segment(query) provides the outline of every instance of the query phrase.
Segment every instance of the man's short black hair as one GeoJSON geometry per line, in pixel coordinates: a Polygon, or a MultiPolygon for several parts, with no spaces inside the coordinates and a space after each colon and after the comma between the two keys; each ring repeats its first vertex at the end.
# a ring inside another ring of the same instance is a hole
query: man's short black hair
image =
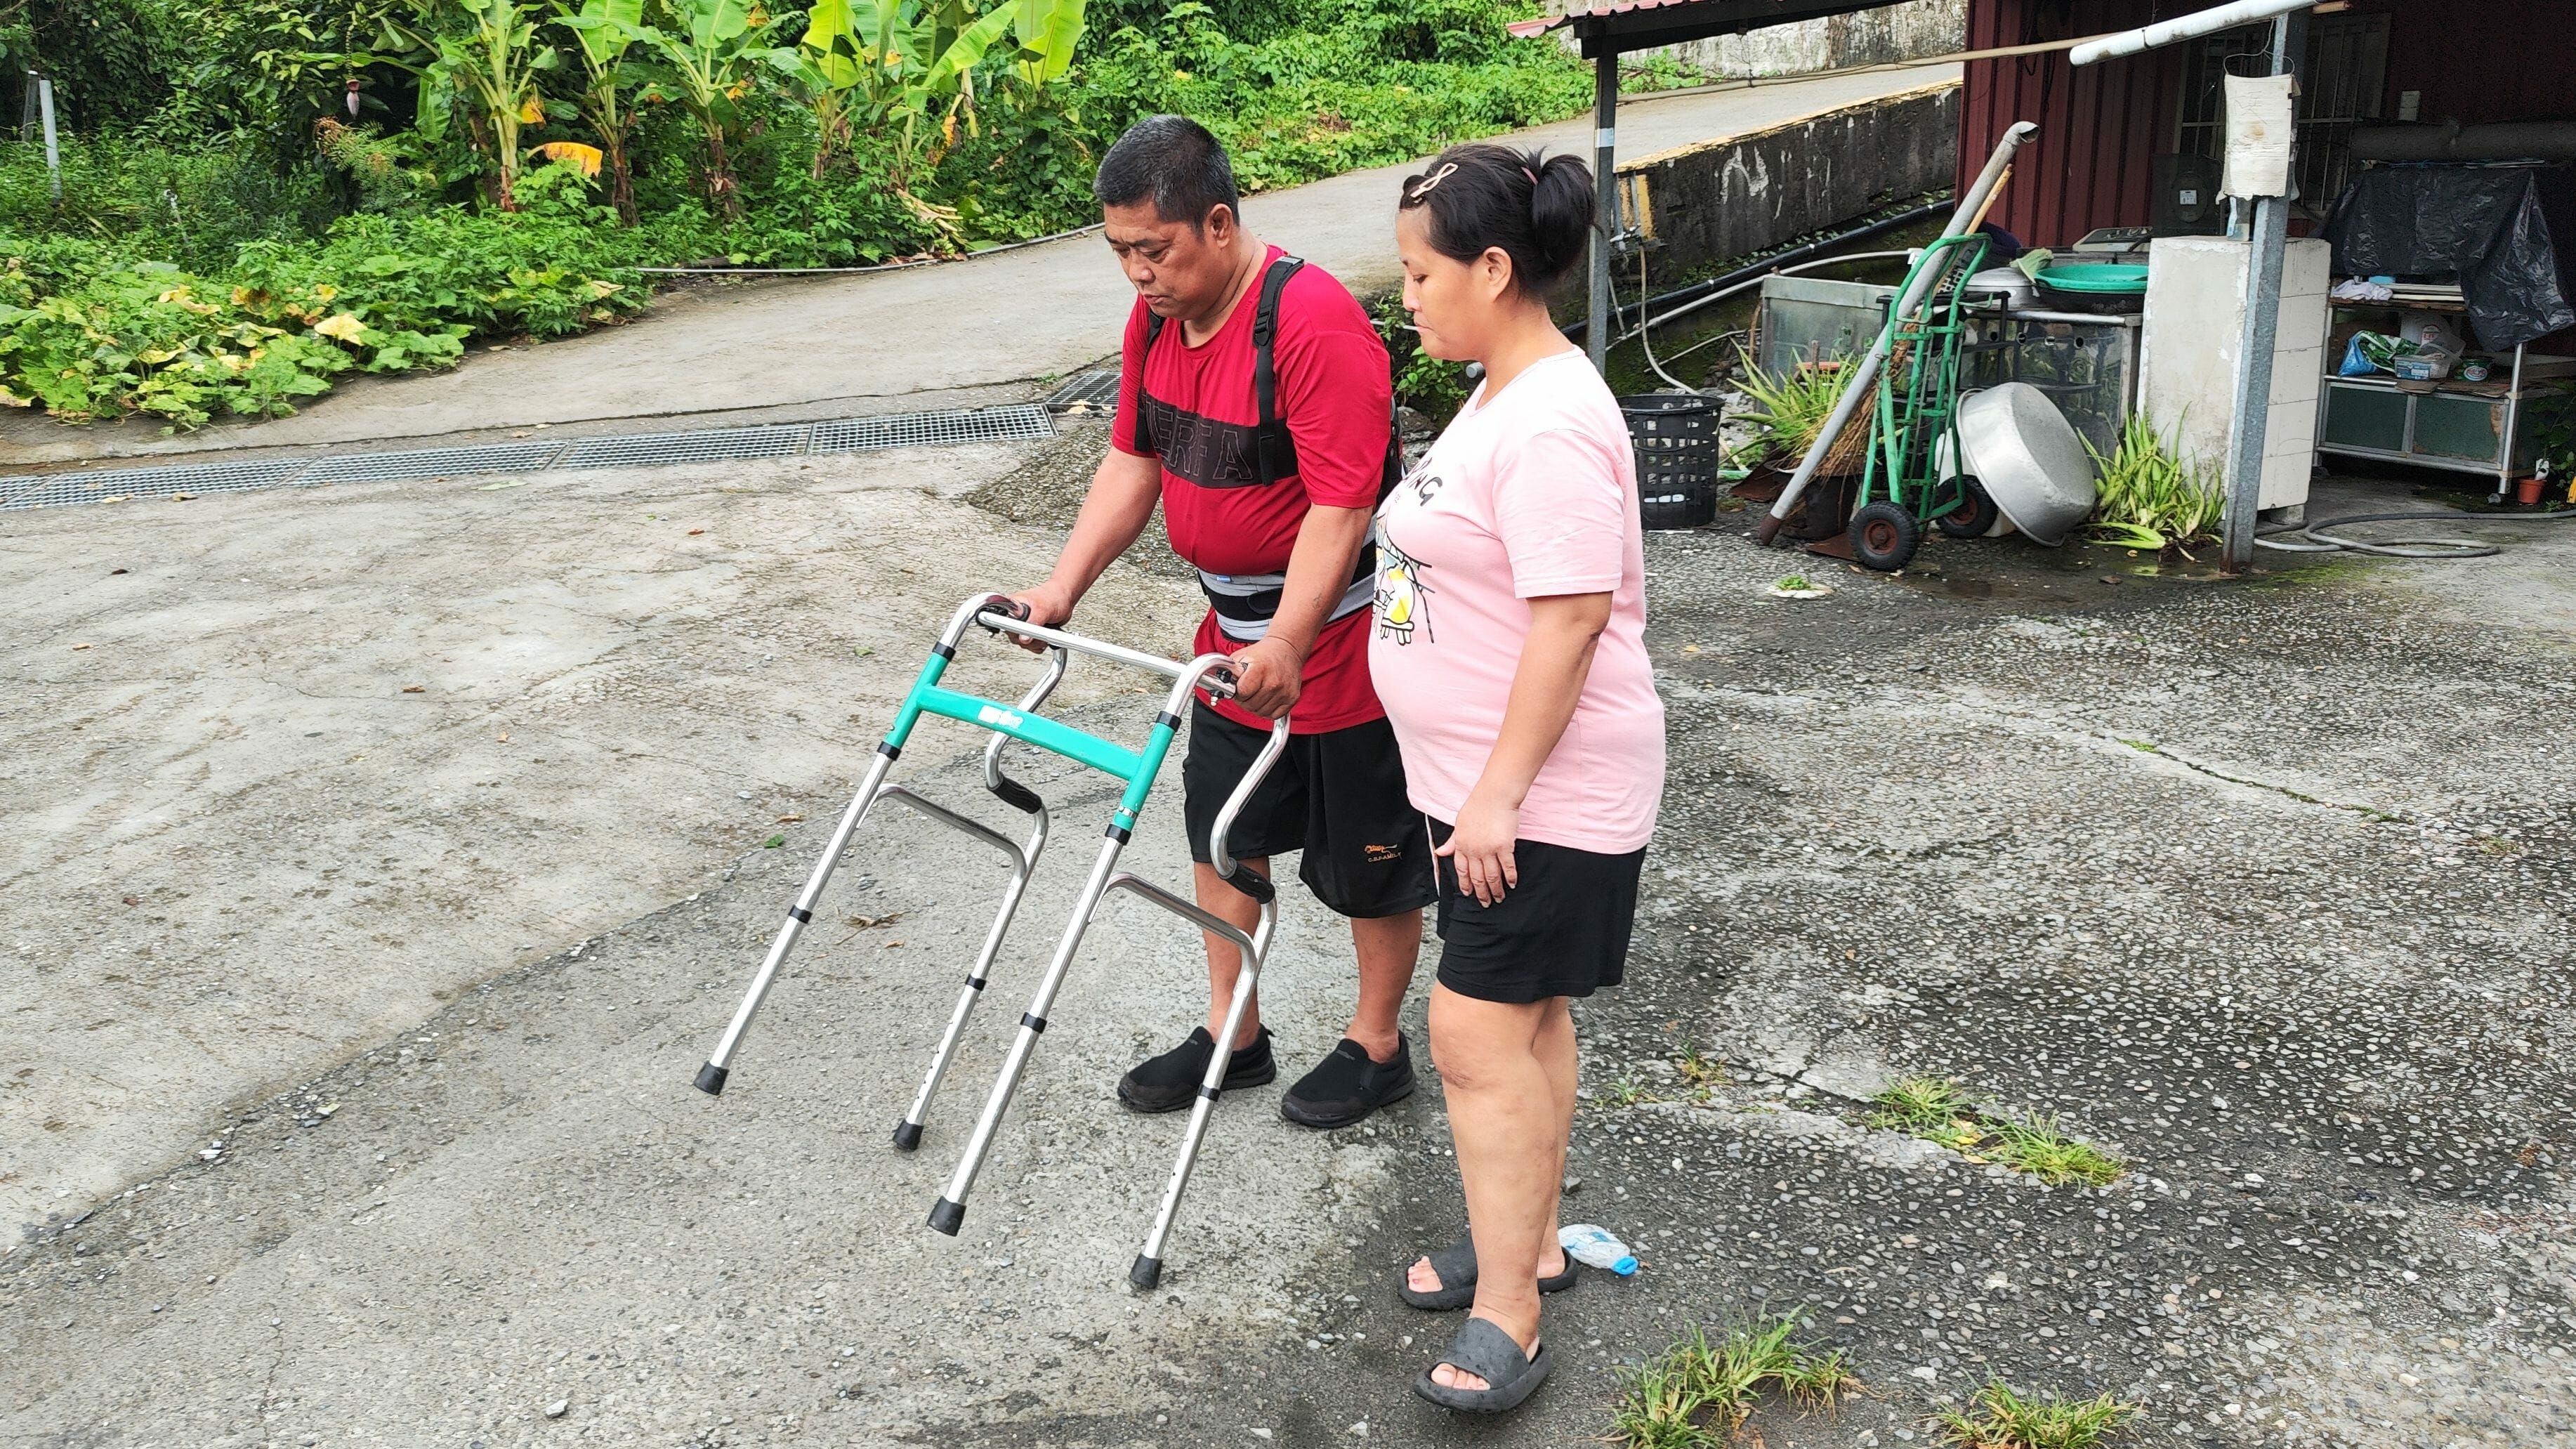
{"type": "Polygon", "coordinates": [[[1151,199],[1159,221],[1186,222],[1199,231],[1214,208],[1222,204],[1240,216],[1239,194],[1228,155],[1221,144],[1204,126],[1184,116],[1152,115],[1129,128],[1105,155],[1095,178],[1094,195],[1103,206],[1131,207],[1151,199]]]}

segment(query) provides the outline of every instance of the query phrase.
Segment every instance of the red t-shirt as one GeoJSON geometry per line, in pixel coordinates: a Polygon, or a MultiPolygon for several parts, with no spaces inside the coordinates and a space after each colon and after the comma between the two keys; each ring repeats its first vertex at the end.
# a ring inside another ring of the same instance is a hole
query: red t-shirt
{"type": "MultiPolygon", "coordinates": [[[[1140,297],[1131,313],[1123,345],[1121,394],[1111,443],[1122,452],[1138,454],[1134,416],[1141,359],[1145,390],[1157,406],[1149,437],[1159,461],[1165,525],[1175,551],[1192,566],[1223,576],[1284,572],[1309,507],[1376,508],[1389,436],[1391,388],[1388,355],[1361,306],[1339,282],[1310,262],[1290,277],[1281,295],[1273,351],[1278,406],[1295,444],[1300,474],[1270,485],[1205,486],[1247,477],[1256,407],[1252,333],[1260,286],[1247,293],[1216,335],[1198,347],[1185,346],[1182,323],[1167,321],[1146,360],[1147,308],[1140,297]]],[[[1368,609],[1324,626],[1303,669],[1301,695],[1291,711],[1295,734],[1320,734],[1384,717],[1368,670],[1368,609]]],[[[1195,652],[1232,654],[1243,645],[1222,634],[1212,608],[1195,634],[1195,652]]],[[[1229,719],[1261,729],[1271,723],[1223,699],[1213,706],[1229,719]]],[[[1286,254],[1273,245],[1268,261],[1286,254]]]]}

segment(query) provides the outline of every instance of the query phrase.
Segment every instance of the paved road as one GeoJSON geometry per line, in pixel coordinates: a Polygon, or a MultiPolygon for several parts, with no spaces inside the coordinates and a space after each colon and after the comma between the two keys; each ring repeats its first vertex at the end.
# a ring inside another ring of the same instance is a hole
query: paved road
{"type": "MultiPolygon", "coordinates": [[[[1055,860],[921,1155],[885,1143],[978,921],[966,853],[872,830],[721,1102],[685,1084],[801,868],[855,745],[907,669],[861,622],[920,609],[850,541],[889,526],[875,493],[784,475],[735,496],[644,474],[552,482],[521,518],[453,485],[386,484],[299,534],[266,518],[252,575],[363,523],[424,557],[321,561],[398,589],[315,588],[262,622],[187,618],[213,577],[51,637],[97,679],[12,688],[18,796],[60,802],[65,779],[132,796],[86,831],[55,821],[2,897],[40,1010],[105,1001],[152,1027],[80,1056],[91,1071],[134,1070],[215,1019],[261,1020],[275,983],[225,1001],[223,967],[296,960],[303,932],[380,911],[460,960],[355,941],[312,973],[431,971],[462,995],[312,1020],[354,1046],[120,1162],[135,1170],[0,1255],[0,1440],[11,1444],[886,1445],[1579,1445],[1607,1424],[1619,1367],[1691,1325],[1801,1304],[1873,1390],[1833,1420],[1767,1407],[1757,1427],[1781,1449],[1919,1445],[1934,1403],[2000,1373],[2023,1388],[2144,1402],[2145,1441],[2234,1449],[2523,1449],[2576,1435],[2570,1047],[2565,769],[2576,531],[2491,530],[2514,551],[2470,564],[2364,563],[2241,587],[2130,574],[2135,558],[1938,541],[1904,580],[1829,572],[1841,592],[1812,606],[1762,596],[1786,562],[1726,530],[1650,540],[1657,675],[1673,711],[1672,776],[1627,984],[1578,1012],[1592,1099],[1576,1126],[1574,1211],[1631,1235],[1648,1270],[1550,1301],[1561,1371],[1526,1412],[1495,1426],[1449,1420],[1403,1390],[1451,1325],[1393,1302],[1395,1263],[1457,1222],[1436,1084],[1368,1129],[1318,1137],[1276,1120],[1277,1086],[1229,1095],[1163,1292],[1131,1295],[1122,1276],[1178,1124],[1120,1113],[1111,1076],[1189,1017],[1187,936],[1126,905],[1081,964],[959,1241],[920,1226],[1075,873],[1055,860]],[[154,700],[206,695],[234,656],[237,677],[296,683],[241,731],[277,762],[221,791],[235,839],[195,835],[167,861],[108,828],[197,765],[139,754],[154,700]],[[2109,1191],[2055,1189],[1867,1124],[1866,1094],[1907,1072],[1949,1074],[2010,1114],[2051,1115],[2132,1165],[2109,1191]],[[324,667],[336,648],[380,649],[392,595],[462,662],[625,641],[511,690],[510,734],[552,763],[516,760],[481,730],[420,736],[388,672],[370,694],[324,667]],[[545,929],[513,877],[589,890],[536,963],[506,968],[494,917],[545,929]],[[503,891],[451,907],[372,868],[371,818],[397,824],[396,864],[503,891]],[[524,555],[520,624],[448,579],[524,555]],[[726,557],[678,557],[691,511],[740,508],[726,557]],[[1674,1069],[1690,1050],[1726,1064],[1704,1099],[1674,1069]],[[583,581],[583,618],[538,590],[552,576],[583,581]],[[400,790],[347,757],[391,749],[400,790]],[[294,709],[337,711],[315,741],[294,709]]],[[[1295,895],[1270,1004],[1293,1058],[1321,1048],[1347,988],[1323,913],[1295,895]]],[[[55,514],[48,557],[130,548],[141,514],[55,514]]],[[[985,518],[921,541],[994,569],[1035,535],[985,518]]],[[[197,527],[285,505],[251,496],[166,507],[197,527]]],[[[1137,835],[1149,870],[1181,868],[1167,809],[1137,835]]],[[[973,794],[966,764],[918,752],[934,791],[973,794]]],[[[1140,577],[1103,620],[1179,598],[1140,577]]]]}
{"type": "MultiPolygon", "coordinates": [[[[942,267],[862,277],[784,281],[670,299],[642,321],[541,346],[476,353],[456,371],[428,377],[353,380],[289,420],[217,426],[166,440],[147,427],[73,429],[0,419],[9,456],[28,463],[97,456],[434,437],[503,427],[775,409],[878,411],[988,396],[990,389],[1072,371],[1112,351],[1132,295],[1096,237],[1087,236],[942,267]]],[[[1246,214],[1254,228],[1366,290],[1397,280],[1388,217],[1403,166],[1355,173],[1252,200],[1246,214]]],[[[1628,103],[1620,120],[1623,154],[1632,156],[1779,122],[1956,76],[1955,65],[1826,78],[1628,103]]],[[[1524,140],[1556,149],[1588,146],[1589,118],[1524,132],[1524,140]]]]}

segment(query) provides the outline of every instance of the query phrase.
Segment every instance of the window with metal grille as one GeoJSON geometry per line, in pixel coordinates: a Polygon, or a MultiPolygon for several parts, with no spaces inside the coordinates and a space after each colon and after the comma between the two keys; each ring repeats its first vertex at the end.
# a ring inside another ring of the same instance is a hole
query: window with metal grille
{"type": "MultiPolygon", "coordinates": [[[[2389,22],[2386,14],[2347,14],[2311,18],[2296,102],[2297,210],[2313,219],[2323,217],[2350,178],[2350,132],[2362,121],[2379,119],[2383,114],[2389,22]]],[[[2193,41],[2184,49],[2176,152],[2217,160],[2224,137],[2224,76],[2269,74],[2271,27],[2268,23],[2225,31],[2193,41]]]]}

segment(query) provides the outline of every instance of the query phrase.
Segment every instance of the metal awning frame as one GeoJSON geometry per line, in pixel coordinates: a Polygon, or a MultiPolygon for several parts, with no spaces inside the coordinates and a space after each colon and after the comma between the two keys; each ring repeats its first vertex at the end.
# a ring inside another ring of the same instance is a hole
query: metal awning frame
{"type": "Polygon", "coordinates": [[[1618,58],[1624,54],[1777,25],[1890,6],[1898,0],[1617,0],[1601,9],[1514,23],[1506,28],[1512,35],[1525,38],[1568,30],[1595,68],[1594,169],[1596,217],[1589,267],[1586,350],[1597,371],[1605,364],[1613,302],[1611,275],[1612,253],[1621,235],[1615,181],[1618,58]]]}

